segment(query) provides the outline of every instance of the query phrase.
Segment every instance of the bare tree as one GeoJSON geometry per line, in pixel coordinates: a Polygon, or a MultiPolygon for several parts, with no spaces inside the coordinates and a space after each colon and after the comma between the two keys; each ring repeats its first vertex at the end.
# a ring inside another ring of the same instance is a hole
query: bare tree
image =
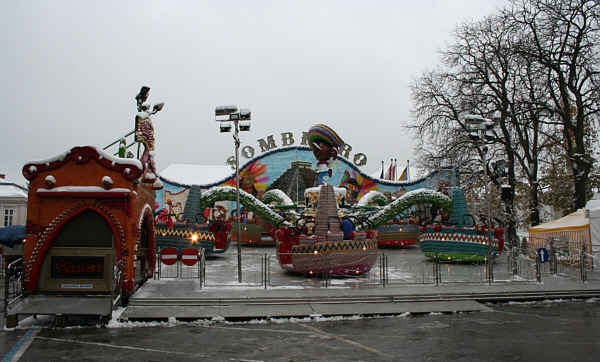
{"type": "Polygon", "coordinates": [[[593,164],[592,153],[585,141],[585,129],[590,120],[598,120],[599,104],[598,42],[600,34],[599,6],[596,0],[512,0],[513,7],[502,12],[507,20],[526,29],[515,50],[527,60],[540,66],[545,70],[544,78],[547,84],[548,96],[535,100],[533,104],[537,107],[543,107],[549,115],[549,120],[560,125],[562,133],[561,139],[569,159],[573,178],[573,201],[575,208],[583,208],[589,196],[587,185],[593,164]]]}
{"type": "MultiPolygon", "coordinates": [[[[496,15],[478,22],[461,24],[454,32],[454,42],[441,52],[444,69],[427,73],[413,83],[414,121],[409,127],[420,137],[420,161],[428,164],[444,162],[453,163],[460,162],[461,169],[481,178],[481,173],[474,172],[479,165],[472,165],[474,148],[481,155],[484,150],[479,142],[466,141],[467,128],[460,117],[466,113],[473,113],[495,119],[496,135],[492,145],[486,145],[491,151],[491,158],[506,160],[506,174],[491,172],[492,180],[498,187],[505,182],[515,191],[517,180],[523,179],[528,182],[532,201],[530,205],[534,225],[539,219],[537,189],[538,148],[541,128],[535,123],[539,118],[539,113],[532,105],[530,97],[536,97],[540,86],[533,81],[540,76],[533,74],[535,68],[514,52],[513,47],[520,34],[520,29],[496,15]],[[453,152],[422,152],[433,145],[439,150],[449,149],[453,152]]],[[[508,215],[512,207],[514,196],[506,202],[508,215]]],[[[515,222],[511,219],[511,229],[515,222]]]]}
{"type": "MultiPolygon", "coordinates": [[[[455,29],[453,42],[441,51],[441,64],[436,70],[426,72],[412,83],[413,121],[407,125],[419,141],[416,151],[418,161],[425,167],[456,166],[472,176],[482,177],[477,170],[482,165],[471,155],[484,152],[480,143],[474,143],[465,137],[468,129],[462,121],[463,114],[477,114],[495,120],[497,137],[490,148],[493,157],[507,160],[507,175],[503,178],[492,172],[492,179],[496,184],[507,183],[513,190],[524,189],[516,184],[527,184],[531,225],[540,223],[539,205],[540,185],[552,184],[539,179],[545,175],[552,178],[547,160],[555,162],[557,145],[562,145],[571,172],[574,200],[570,203],[577,208],[584,207],[590,192],[590,184],[597,185],[596,177],[590,180],[596,157],[590,139],[596,138],[600,97],[598,71],[598,6],[595,2],[583,0],[513,0],[511,8],[477,22],[462,24],[455,29]]],[[[511,197],[507,212],[513,206],[511,197]]]]}

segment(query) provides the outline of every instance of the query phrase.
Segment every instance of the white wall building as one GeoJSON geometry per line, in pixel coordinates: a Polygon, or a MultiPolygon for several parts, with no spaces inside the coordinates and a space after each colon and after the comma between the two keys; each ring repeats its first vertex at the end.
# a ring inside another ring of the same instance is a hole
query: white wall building
{"type": "Polygon", "coordinates": [[[0,228],[13,225],[25,225],[27,218],[27,206],[28,198],[27,189],[14,183],[10,182],[5,179],[5,175],[0,174],[0,228]]]}

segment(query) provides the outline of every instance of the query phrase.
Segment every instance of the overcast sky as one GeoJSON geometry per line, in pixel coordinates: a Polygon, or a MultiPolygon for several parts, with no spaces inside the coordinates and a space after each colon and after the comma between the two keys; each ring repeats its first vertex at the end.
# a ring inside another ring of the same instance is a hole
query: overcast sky
{"type": "Polygon", "coordinates": [[[135,96],[142,85],[151,87],[149,103],[165,102],[163,111],[154,116],[157,167],[159,172],[172,163],[222,165],[235,152],[231,133],[220,133],[213,111],[217,105],[234,104],[252,109],[252,130],[241,134],[243,145],[251,145],[260,154],[257,140],[273,135],[277,146],[281,145],[280,132],[293,132],[298,146],[302,132],[319,122],[331,126],[354,151],[367,155],[366,173],[377,172],[383,162],[395,157],[401,170],[410,158],[415,145],[401,125],[410,118],[411,101],[409,86],[412,80],[438,63],[437,50],[449,42],[452,29],[461,22],[480,19],[507,4],[507,0],[335,1],[16,1],[1,0],[0,5],[0,172],[9,180],[23,185],[27,182],[20,171],[25,163],[61,154],[75,146],[91,145],[103,147],[133,129],[136,110],[135,96]]]}

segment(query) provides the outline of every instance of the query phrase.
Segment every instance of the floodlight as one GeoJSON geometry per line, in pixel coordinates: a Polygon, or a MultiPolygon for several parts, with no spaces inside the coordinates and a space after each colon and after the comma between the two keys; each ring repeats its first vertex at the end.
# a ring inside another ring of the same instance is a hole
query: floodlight
{"type": "Polygon", "coordinates": [[[240,121],[239,124],[239,130],[242,131],[250,131],[250,122],[248,121],[240,121]]]}
{"type": "Polygon", "coordinates": [[[476,132],[470,132],[469,135],[470,139],[474,141],[476,141],[480,139],[480,135],[476,132]]]}
{"type": "Polygon", "coordinates": [[[240,113],[238,112],[234,112],[236,113],[231,113],[229,116],[231,121],[236,121],[240,119],[240,113]]]}
{"type": "Polygon", "coordinates": [[[246,108],[247,109],[240,109],[240,119],[245,120],[250,120],[251,118],[251,110],[246,108]]]}
{"type": "Polygon", "coordinates": [[[216,107],[215,112],[215,116],[219,116],[228,115],[232,113],[237,112],[238,109],[236,105],[226,105],[224,106],[220,106],[216,107]]]}
{"type": "Polygon", "coordinates": [[[484,118],[480,116],[476,115],[467,115],[463,116],[463,118],[464,123],[465,121],[466,126],[472,130],[480,130],[493,129],[494,125],[492,120],[484,118]]]}
{"type": "Polygon", "coordinates": [[[222,133],[227,132],[231,132],[232,127],[230,122],[221,122],[220,125],[220,132],[222,133]]]}
{"type": "Polygon", "coordinates": [[[485,119],[483,117],[476,115],[467,115],[463,116],[463,121],[468,125],[472,125],[479,124],[483,123],[485,119]]]}

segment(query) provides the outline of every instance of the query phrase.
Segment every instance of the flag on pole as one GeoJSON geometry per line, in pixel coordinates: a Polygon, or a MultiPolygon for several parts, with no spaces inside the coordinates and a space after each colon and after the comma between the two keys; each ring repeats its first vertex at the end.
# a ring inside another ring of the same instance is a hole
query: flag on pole
{"type": "Polygon", "coordinates": [[[392,180],[393,163],[393,159],[391,159],[391,162],[385,175],[385,180],[392,180]]]}
{"type": "Polygon", "coordinates": [[[397,159],[394,159],[394,163],[393,167],[392,178],[391,176],[390,180],[395,180],[396,178],[397,173],[396,169],[397,163],[397,159]]]}
{"type": "Polygon", "coordinates": [[[401,181],[408,180],[408,166],[407,166],[402,173],[399,178],[398,181],[401,181]]]}
{"type": "Polygon", "coordinates": [[[409,180],[409,162],[407,159],[407,165],[406,167],[400,176],[398,180],[399,181],[409,180]]]}

